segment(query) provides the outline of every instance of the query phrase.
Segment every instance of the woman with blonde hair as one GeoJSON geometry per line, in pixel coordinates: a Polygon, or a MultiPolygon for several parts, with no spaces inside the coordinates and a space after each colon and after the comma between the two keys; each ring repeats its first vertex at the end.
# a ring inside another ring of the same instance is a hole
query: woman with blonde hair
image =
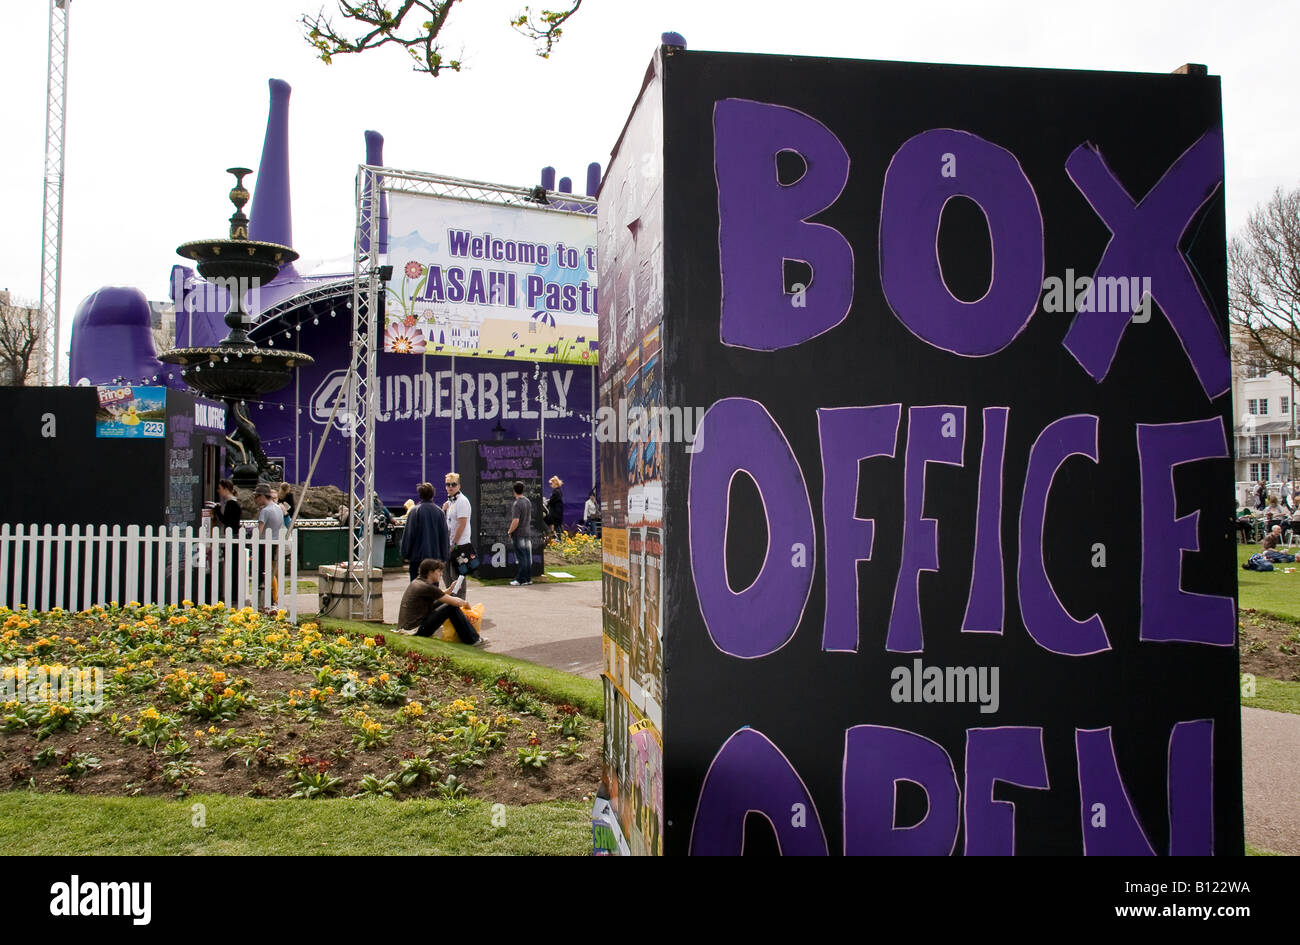
{"type": "Polygon", "coordinates": [[[562,487],[564,482],[557,476],[553,475],[548,481],[553,491],[546,503],[546,510],[544,521],[548,528],[548,538],[557,538],[562,534],[564,509],[562,487]]]}

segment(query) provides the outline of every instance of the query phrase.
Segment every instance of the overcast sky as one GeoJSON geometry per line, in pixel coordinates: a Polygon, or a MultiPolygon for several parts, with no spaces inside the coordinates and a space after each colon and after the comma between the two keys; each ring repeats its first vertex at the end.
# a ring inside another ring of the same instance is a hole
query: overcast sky
{"type": "MultiPolygon", "coordinates": [[[[1228,227],[1233,230],[1276,187],[1300,183],[1300,124],[1292,69],[1300,8],[1293,0],[1225,4],[1202,1],[1099,0],[1069,7],[1045,1],[846,3],[828,0],[717,2],[587,0],[549,61],[534,57],[530,43],[506,25],[524,0],[464,0],[454,8],[444,35],[450,52],[463,51],[470,70],[433,79],[413,72],[396,48],[320,63],[301,37],[298,15],[320,9],[318,0],[72,0],[63,257],[63,353],[76,305],[89,293],[107,284],[140,286],[150,298],[164,299],[176,244],[225,232],[229,165],[257,167],[266,118],[268,77],[283,78],[293,86],[290,114],[295,247],[307,261],[350,253],[355,166],[364,158],[363,130],[384,133],[386,164],[512,185],[531,185],[547,163],[582,189],[588,161],[606,162],[662,31],[677,30],[696,49],[998,65],[1167,72],[1186,62],[1202,62],[1223,79],[1228,227]]],[[[0,59],[4,166],[0,194],[9,221],[0,231],[0,286],[33,301],[39,294],[48,0],[2,0],[5,53],[0,59]]]]}

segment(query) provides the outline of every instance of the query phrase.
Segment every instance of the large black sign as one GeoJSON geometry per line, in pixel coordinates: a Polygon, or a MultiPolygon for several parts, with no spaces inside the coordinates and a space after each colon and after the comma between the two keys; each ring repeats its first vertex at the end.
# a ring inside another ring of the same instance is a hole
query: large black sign
{"type": "Polygon", "coordinates": [[[1241,853],[1243,842],[1233,546],[1226,511],[1232,496],[1221,114],[1218,77],[1003,69],[663,51],[654,69],[663,94],[641,98],[640,109],[662,109],[663,244],[662,376],[666,408],[704,412],[693,443],[665,436],[663,736],[664,853],[714,854],[775,847],[786,853],[1015,854],[1241,853]]]}

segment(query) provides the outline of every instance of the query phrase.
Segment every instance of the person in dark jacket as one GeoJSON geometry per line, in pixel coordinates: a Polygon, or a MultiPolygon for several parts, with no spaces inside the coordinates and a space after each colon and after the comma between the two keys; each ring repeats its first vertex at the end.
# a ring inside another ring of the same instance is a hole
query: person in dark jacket
{"type": "Polygon", "coordinates": [[[408,561],[411,581],[418,579],[420,563],[427,558],[445,562],[450,551],[446,519],[441,509],[433,501],[435,492],[431,483],[418,484],[417,490],[420,501],[408,514],[401,545],[401,553],[404,560],[408,561]]]}
{"type": "Polygon", "coordinates": [[[237,490],[231,479],[221,479],[217,487],[218,501],[213,509],[214,529],[218,534],[222,534],[227,527],[237,535],[241,525],[242,513],[237,496],[237,490]]]}
{"type": "Polygon", "coordinates": [[[550,534],[557,538],[562,536],[564,508],[562,489],[563,481],[557,476],[552,476],[549,480],[549,484],[553,490],[546,504],[545,523],[548,527],[550,534]]]}

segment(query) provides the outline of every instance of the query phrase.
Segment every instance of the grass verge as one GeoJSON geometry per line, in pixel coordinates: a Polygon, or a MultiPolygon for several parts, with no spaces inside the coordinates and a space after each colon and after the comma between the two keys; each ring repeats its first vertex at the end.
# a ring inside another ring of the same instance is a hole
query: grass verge
{"type": "Polygon", "coordinates": [[[1247,856],[1285,856],[1287,855],[1256,847],[1248,843],[1245,846],[1245,851],[1247,856]]]}
{"type": "Polygon", "coordinates": [[[363,622],[324,617],[320,622],[322,626],[370,635],[384,633],[387,646],[397,652],[414,651],[427,656],[446,657],[459,672],[489,684],[505,672],[512,672],[515,678],[531,687],[548,700],[560,703],[569,703],[591,718],[604,719],[603,686],[600,680],[587,679],[517,658],[495,654],[460,644],[425,638],[411,637],[391,632],[391,628],[363,622]]]}
{"type": "Polygon", "coordinates": [[[195,795],[182,800],[55,795],[15,791],[0,793],[0,847],[12,855],[308,855],[313,854],[394,855],[581,855],[591,853],[589,808],[581,802],[551,802],[504,808],[504,826],[494,826],[492,805],[481,801],[405,800],[265,800],[219,795],[195,795]]]}
{"type": "Polygon", "coordinates": [[[1256,675],[1255,682],[1255,696],[1249,696],[1243,694],[1240,701],[1243,706],[1274,711],[1300,714],[1300,682],[1282,681],[1256,675]]]}
{"type": "MultiPolygon", "coordinates": [[[[575,581],[590,581],[601,580],[601,564],[567,564],[559,559],[548,561],[547,566],[548,571],[562,571],[574,576],[570,578],[561,578],[546,574],[534,577],[534,583],[567,583],[575,581]]],[[[508,577],[484,579],[475,578],[476,583],[486,586],[495,586],[508,585],[512,578],[508,577]]]]}

